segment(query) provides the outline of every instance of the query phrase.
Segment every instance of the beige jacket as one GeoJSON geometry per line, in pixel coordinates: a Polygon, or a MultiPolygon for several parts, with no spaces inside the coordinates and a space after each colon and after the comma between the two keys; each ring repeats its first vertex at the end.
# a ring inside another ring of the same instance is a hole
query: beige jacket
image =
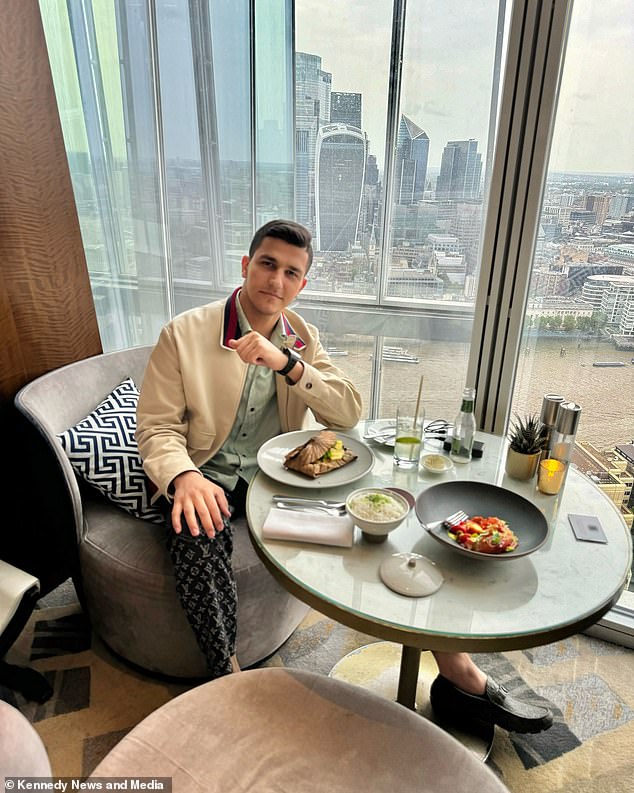
{"type": "MultiPolygon", "coordinates": [[[[200,466],[216,454],[230,433],[236,416],[248,367],[226,343],[240,334],[235,307],[237,289],[229,299],[213,303],[182,313],[165,326],[151,355],[143,381],[138,405],[136,437],[146,473],[158,489],[153,501],[161,494],[169,497],[168,486],[177,475],[200,466]]],[[[333,365],[320,342],[317,329],[292,311],[286,311],[282,318],[291,345],[301,353],[305,371],[297,384],[289,386],[284,377],[276,376],[277,399],[281,426],[284,432],[301,429],[309,409],[319,423],[334,429],[350,428],[359,421],[362,407],[360,394],[343,372],[333,365]]]]}

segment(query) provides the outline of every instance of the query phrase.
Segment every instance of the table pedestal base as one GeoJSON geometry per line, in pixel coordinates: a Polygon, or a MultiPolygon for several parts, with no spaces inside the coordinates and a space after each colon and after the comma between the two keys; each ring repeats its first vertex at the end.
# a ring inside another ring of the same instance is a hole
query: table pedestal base
{"type": "MultiPolygon", "coordinates": [[[[342,658],[332,669],[328,676],[360,686],[387,698],[407,704],[410,692],[406,690],[412,686],[411,666],[413,654],[406,653],[403,658],[401,645],[389,642],[376,642],[357,649],[342,658]],[[401,665],[405,667],[401,675],[401,665]]],[[[494,727],[483,727],[481,732],[465,731],[438,722],[434,715],[429,702],[429,688],[438,671],[433,655],[429,652],[421,653],[415,692],[416,711],[452,735],[484,762],[487,760],[493,743],[494,727]]]]}

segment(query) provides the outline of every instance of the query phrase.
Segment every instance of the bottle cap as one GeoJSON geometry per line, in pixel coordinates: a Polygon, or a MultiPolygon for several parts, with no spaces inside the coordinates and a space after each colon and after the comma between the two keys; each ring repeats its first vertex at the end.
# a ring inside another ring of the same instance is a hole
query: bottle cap
{"type": "Polygon", "coordinates": [[[562,402],[559,407],[556,424],[556,430],[564,435],[575,435],[577,430],[581,411],[581,406],[573,402],[562,402]]]}
{"type": "Polygon", "coordinates": [[[555,426],[560,404],[564,402],[564,398],[562,395],[554,394],[545,394],[543,398],[540,419],[543,424],[549,427],[555,426]]]}

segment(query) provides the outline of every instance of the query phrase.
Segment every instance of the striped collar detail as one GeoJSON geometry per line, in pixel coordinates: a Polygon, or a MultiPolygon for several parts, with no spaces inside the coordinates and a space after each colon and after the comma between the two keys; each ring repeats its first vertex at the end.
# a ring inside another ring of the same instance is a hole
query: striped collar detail
{"type": "MultiPolygon", "coordinates": [[[[232,339],[239,339],[242,335],[238,318],[237,301],[237,297],[241,287],[237,287],[226,301],[224,312],[222,346],[229,348],[228,342],[232,339]]],[[[297,334],[286,316],[283,312],[280,317],[280,330],[284,345],[297,351],[301,351],[306,348],[306,344],[297,334]]]]}
{"type": "Polygon", "coordinates": [[[238,286],[226,301],[225,304],[223,324],[223,335],[222,346],[228,347],[228,340],[240,338],[242,334],[239,324],[236,305],[237,295],[240,289],[238,286]]]}
{"type": "Polygon", "coordinates": [[[285,340],[284,346],[300,352],[305,349],[306,345],[304,341],[297,335],[285,314],[283,312],[280,317],[280,322],[282,338],[285,340]]]}

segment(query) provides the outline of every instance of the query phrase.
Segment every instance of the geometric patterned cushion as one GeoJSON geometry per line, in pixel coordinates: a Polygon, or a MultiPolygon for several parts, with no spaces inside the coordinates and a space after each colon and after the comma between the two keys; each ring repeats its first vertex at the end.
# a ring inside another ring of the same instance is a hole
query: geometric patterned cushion
{"type": "Polygon", "coordinates": [[[139,392],[131,377],[120,384],[84,419],[58,436],[76,474],[100,491],[112,501],[136,517],[156,523],[164,523],[162,511],[150,504],[149,481],[144,472],[135,437],[136,423],[136,414],[139,392]]]}

